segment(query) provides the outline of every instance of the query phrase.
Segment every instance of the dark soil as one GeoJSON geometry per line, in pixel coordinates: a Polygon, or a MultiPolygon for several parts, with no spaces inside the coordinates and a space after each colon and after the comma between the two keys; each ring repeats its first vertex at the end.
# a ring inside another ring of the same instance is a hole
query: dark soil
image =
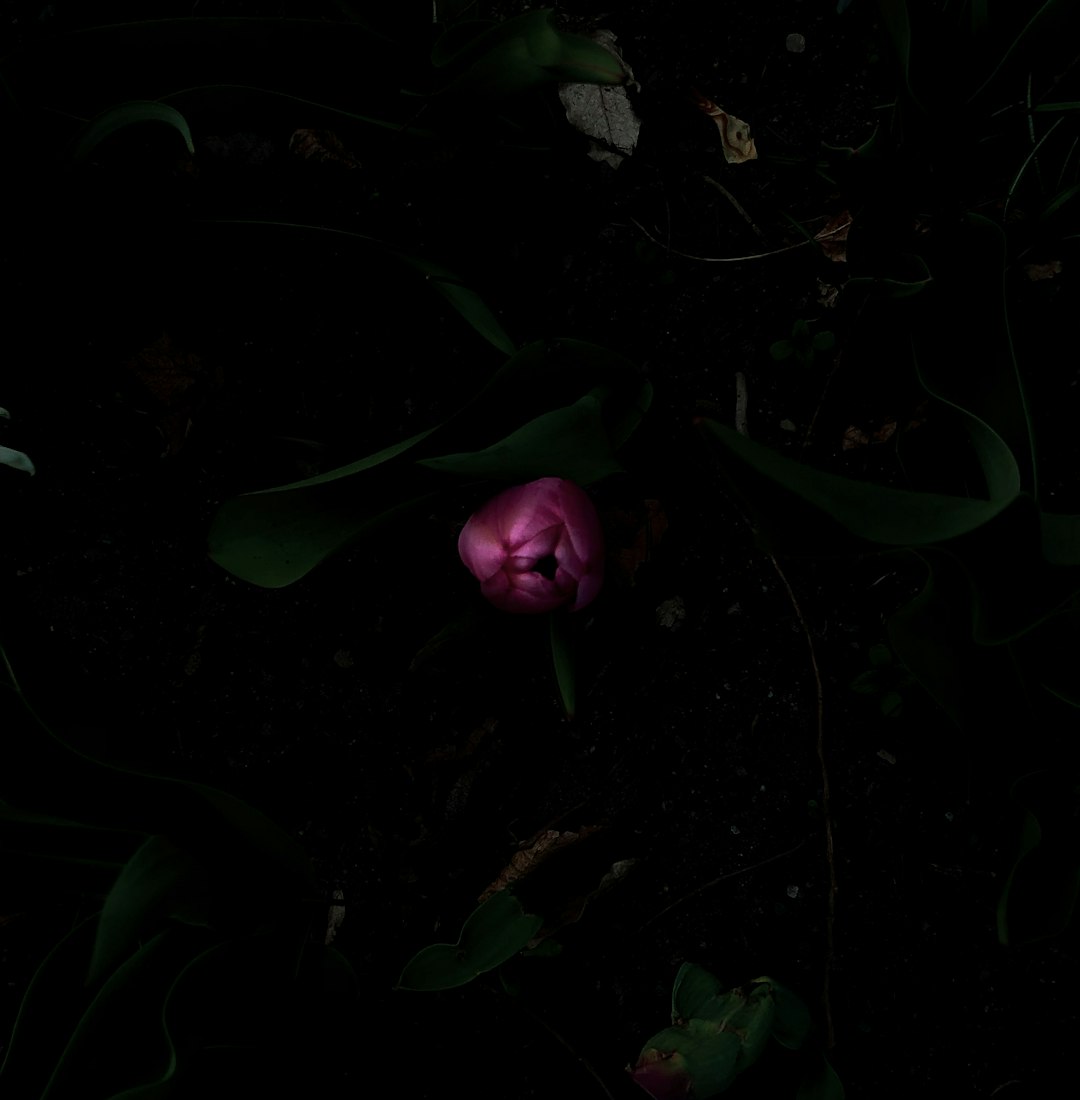
{"type": "MultiPolygon", "coordinates": [[[[774,561],[761,551],[691,420],[702,413],[731,423],[742,372],[751,436],[839,472],[895,482],[902,474],[893,444],[843,449],[844,432],[917,417],[918,396],[846,368],[842,351],[853,317],[819,303],[839,268],[810,247],[742,263],[692,262],[650,245],[639,227],[694,257],[764,254],[797,240],[785,215],[806,223],[838,214],[840,197],[809,169],[769,159],[865,141],[889,84],[869,17],[837,19],[832,2],[557,4],[564,27],[613,29],[639,83],[640,147],[617,171],[586,158],[583,139],[549,122],[550,153],[515,152],[473,139],[446,155],[398,146],[296,104],[193,115],[194,161],[156,133],[118,146],[75,184],[55,171],[28,134],[18,206],[8,211],[14,277],[0,399],[14,417],[3,438],[38,463],[33,480],[2,469],[4,640],[26,690],[56,731],[92,756],[216,784],[261,808],[306,845],[327,898],[341,889],[348,911],[336,941],[362,979],[359,1006],[328,1025],[319,1080],[340,1090],[381,1080],[384,1094],[515,1098],[637,1095],[623,1068],[666,1021],[677,966],[693,960],[733,985],[767,973],[800,993],[828,1037],[823,990],[828,972],[834,1064],[851,1097],[1039,1095],[1063,1072],[1074,1029],[1075,936],[1015,950],[998,946],[994,913],[1012,841],[999,787],[985,784],[978,741],[960,736],[916,686],[902,684],[899,714],[851,690],[890,614],[921,587],[922,567],[910,557],[774,561]],[[583,692],[574,721],[563,718],[538,623],[488,612],[478,637],[416,659],[423,645],[479,594],[455,553],[456,532],[486,491],[457,494],[279,591],[242,584],[207,560],[207,527],[224,498],[331,468],[436,422],[500,364],[500,354],[425,297],[403,305],[350,243],[198,222],[208,217],[269,218],[368,232],[453,268],[484,296],[515,340],[589,339],[632,357],[655,385],[655,406],[625,454],[626,474],[596,491],[614,548],[633,539],[645,500],[659,501],[668,525],[634,573],[614,567],[602,596],[579,617],[583,692]],[[559,958],[520,962],[526,996],[509,999],[493,981],[428,996],[391,991],[405,961],[424,944],[452,938],[484,888],[537,831],[596,828],[560,872],[593,883],[616,860],[634,860],[630,873],[562,933],[559,958]],[[686,100],[695,87],[753,126],[761,159],[726,166],[715,126],[686,100]],[[768,355],[800,317],[837,334],[837,348],[806,367],[768,355]],[[287,149],[293,129],[331,126],[362,167],[304,162],[287,149]],[[830,784],[836,890],[826,857],[820,741],[830,784]],[[744,207],[756,231],[706,177],[720,181],[744,207]],[[806,36],[801,54],[784,47],[792,32],[806,36]]],[[[1,932],[4,1034],[41,954],[73,923],[73,906],[19,898],[1,932]]],[[[73,22],[129,18],[121,5],[5,4],[25,44],[73,22]]],[[[734,1092],[794,1096],[791,1067],[770,1055],[734,1092]]],[[[288,4],[197,4],[155,14],[296,14],[288,4]]],[[[330,2],[303,14],[334,16],[330,2]]],[[[503,16],[524,5],[486,5],[503,16]]]]}

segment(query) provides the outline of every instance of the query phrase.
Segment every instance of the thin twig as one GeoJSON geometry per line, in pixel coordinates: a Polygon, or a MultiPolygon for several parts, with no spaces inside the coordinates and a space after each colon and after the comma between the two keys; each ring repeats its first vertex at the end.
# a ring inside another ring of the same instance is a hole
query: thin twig
{"type": "Polygon", "coordinates": [[[719,182],[708,176],[703,176],[704,180],[723,194],[747,223],[752,230],[759,239],[766,241],[765,235],[752,219],[745,209],[730,191],[719,182]]]}
{"type": "Polygon", "coordinates": [[[835,235],[849,228],[851,221],[826,233],[821,233],[813,238],[800,241],[769,252],[733,257],[705,257],[689,254],[673,248],[659,240],[635,219],[630,218],[634,225],[651,241],[661,247],[665,247],[667,251],[680,257],[700,262],[733,263],[766,258],[788,252],[835,235]]]}
{"type": "Polygon", "coordinates": [[[771,863],[791,855],[805,845],[806,837],[793,847],[783,852],[775,854],[759,862],[719,876],[710,881],[705,883],[679,898],[651,917],[638,929],[638,935],[648,927],[676,908],[705,891],[725,881],[759,869],[771,863]]]}
{"type": "MultiPolygon", "coordinates": [[[[568,1052],[597,1083],[609,1100],[616,1100],[595,1068],[588,1059],[581,1055],[559,1031],[539,1015],[531,1010],[520,997],[508,998],[526,1015],[539,1025],[568,1052]]],[[[486,986],[498,997],[501,992],[491,984],[486,986]]]]}
{"type": "Polygon", "coordinates": [[[747,415],[748,403],[748,394],[746,380],[744,373],[740,371],[735,373],[736,393],[736,401],[734,423],[736,431],[745,436],[749,436],[747,415]]]}
{"type": "Polygon", "coordinates": [[[769,559],[788,594],[792,607],[807,643],[816,692],[816,722],[817,728],[816,747],[822,781],[822,814],[824,823],[826,855],[829,878],[826,927],[826,954],[822,993],[822,1001],[826,1027],[826,1049],[832,1049],[835,1044],[835,1034],[831,1003],[831,980],[835,951],[834,932],[837,883],[829,779],[824,747],[824,692],[812,636],[790,583],[775,556],[769,553],[769,559]]]}

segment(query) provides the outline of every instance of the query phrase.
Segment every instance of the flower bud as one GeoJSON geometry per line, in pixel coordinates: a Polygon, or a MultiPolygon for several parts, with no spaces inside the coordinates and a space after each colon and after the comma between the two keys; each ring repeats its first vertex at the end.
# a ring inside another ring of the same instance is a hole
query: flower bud
{"type": "Polygon", "coordinates": [[[482,594],[499,609],[519,613],[541,613],[566,605],[573,611],[583,608],[597,596],[603,580],[604,550],[599,518],[589,496],[575,483],[552,476],[505,490],[484,504],[467,522],[460,535],[458,547],[462,561],[480,581],[482,594]]]}

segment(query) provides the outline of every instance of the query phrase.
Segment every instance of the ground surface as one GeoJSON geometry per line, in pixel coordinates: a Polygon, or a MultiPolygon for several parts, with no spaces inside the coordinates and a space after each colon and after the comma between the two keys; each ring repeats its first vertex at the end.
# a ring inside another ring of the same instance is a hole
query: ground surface
{"type": "MultiPolygon", "coordinates": [[[[741,371],[753,437],[789,448],[807,436],[814,459],[854,476],[898,476],[889,445],[842,449],[845,430],[916,415],[915,399],[822,360],[806,368],[768,356],[798,317],[843,336],[851,319],[818,303],[837,266],[810,248],[739,265],[668,258],[634,223],[693,256],[745,256],[791,243],[790,222],[834,216],[838,198],[813,173],[768,159],[866,140],[884,78],[866,22],[836,19],[832,3],[579,3],[557,5],[568,26],[611,28],[639,80],[640,148],[618,171],[592,161],[570,133],[543,157],[476,145],[450,158],[355,149],[361,169],[337,171],[289,156],[292,130],[326,123],[293,104],[286,117],[265,108],[196,124],[193,167],[151,148],[53,211],[67,191],[42,168],[47,191],[28,196],[43,237],[21,239],[17,309],[37,318],[0,390],[40,471],[33,480],[5,475],[5,625],[13,658],[49,720],[86,752],[216,783],[261,807],[306,844],[327,894],[340,888],[349,907],[337,941],[364,981],[363,1042],[343,1020],[333,1081],[346,1089],[396,1065],[403,1096],[437,1096],[467,1080],[471,1097],[601,1096],[584,1057],[613,1096],[635,1095],[621,1069],[663,1024],[679,963],[694,960],[733,984],[769,973],[801,993],[822,1023],[829,875],[824,846],[815,680],[802,615],[821,674],[838,886],[831,988],[835,1064],[851,1097],[1036,1095],[1060,1071],[1075,1020],[1058,984],[1075,964],[1075,939],[1005,953],[995,941],[994,910],[1008,837],[970,776],[978,745],[962,742],[916,687],[905,687],[898,717],[849,688],[885,635],[884,618],[920,587],[920,565],[906,558],[774,563],[760,551],[690,422],[700,412],[732,422],[741,371]],[[406,320],[348,248],[189,225],[187,216],[277,217],[376,233],[462,271],[518,341],[576,336],[612,347],[637,360],[656,388],[655,408],[627,453],[628,476],[598,493],[609,524],[622,504],[657,500],[668,525],[631,580],[617,572],[584,619],[583,699],[572,724],[561,716],[536,623],[491,617],[487,634],[416,662],[417,651],[476,593],[453,548],[469,505],[458,498],[278,592],[243,585],[207,561],[206,528],[223,498],[334,466],[428,425],[501,360],[453,316],[406,320]],[[520,844],[541,830],[593,827],[586,877],[618,860],[636,861],[622,883],[589,906],[523,1006],[482,985],[430,996],[390,992],[406,958],[453,931],[520,844]],[[713,127],[685,99],[695,87],[753,125],[761,159],[727,167],[713,127]],[[758,234],[706,177],[721,181],[746,209],[758,234]],[[161,379],[171,369],[189,386],[178,398],[161,379]]],[[[71,917],[43,909],[3,928],[4,1027],[37,958],[71,917]]],[[[739,1091],[791,1096],[782,1063],[739,1091]]],[[[201,5],[197,8],[261,14],[257,5],[201,5]]],[[[26,5],[6,5],[26,22],[44,14],[26,5]]]]}

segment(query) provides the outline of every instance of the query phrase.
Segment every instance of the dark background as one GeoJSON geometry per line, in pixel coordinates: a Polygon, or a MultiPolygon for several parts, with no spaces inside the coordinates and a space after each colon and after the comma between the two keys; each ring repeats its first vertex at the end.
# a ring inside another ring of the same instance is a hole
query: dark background
{"type": "MultiPolygon", "coordinates": [[[[993,913],[1015,832],[978,736],[958,733],[913,684],[894,718],[850,686],[885,635],[884,619],[920,588],[923,568],[908,556],[783,562],[790,593],[717,474],[691,418],[733,419],[736,371],[747,380],[750,435],[854,476],[901,480],[895,446],[842,447],[845,430],[919,419],[939,431],[917,394],[843,349],[855,317],[818,302],[839,268],[811,247],[747,263],[696,263],[650,248],[634,219],[679,250],[714,257],[763,253],[791,242],[790,222],[838,214],[840,195],[811,171],[769,158],[864,142],[891,79],[870,17],[837,19],[832,2],[577,4],[555,6],[566,29],[611,28],[639,83],[640,147],[618,171],[589,160],[551,91],[538,115],[545,152],[506,149],[476,125],[434,152],[301,105],[238,99],[190,108],[196,156],[154,127],[114,142],[77,176],[61,171],[44,117],[31,112],[7,138],[13,193],[7,207],[8,324],[0,398],[14,417],[4,441],[31,454],[38,475],[3,474],[3,599],[7,645],[25,689],[57,731],[94,756],[214,783],[259,806],[307,846],[325,892],[342,889],[349,910],[336,942],[361,977],[360,1007],[326,1024],[325,1078],[343,1088],[389,1078],[405,1095],[503,1097],[600,1095],[583,1057],[616,1097],[636,1094],[621,1069],[667,1020],[671,982],[681,961],[693,960],[733,985],[767,973],[799,992],[821,1021],[828,896],[813,672],[796,605],[808,625],[822,681],[838,883],[831,995],[836,1044],[829,1055],[851,1096],[900,1096],[928,1087],[958,1097],[1038,1095],[1064,1071],[1074,1028],[1075,935],[1008,951],[997,944],[993,913]],[[582,698],[573,723],[562,718],[538,624],[488,613],[483,634],[416,660],[425,643],[477,595],[454,544],[476,498],[453,492],[423,517],[330,560],[295,586],[270,592],[236,581],[206,559],[206,530],[222,499],[345,463],[437,421],[501,363],[500,355],[436,302],[389,287],[378,262],[346,242],[200,221],[220,217],[279,219],[367,232],[457,270],[487,301],[516,342],[574,336],[615,348],[639,363],[656,388],[654,410],[626,452],[627,473],[596,492],[614,547],[634,541],[645,500],[658,500],[668,526],[636,572],[619,567],[583,618],[582,698]],[[564,933],[562,957],[534,963],[529,996],[515,1002],[484,982],[439,995],[392,993],[403,963],[425,943],[452,938],[483,888],[537,830],[604,826],[563,868],[591,882],[615,860],[636,860],[629,876],[564,933]],[[727,167],[714,125],[686,102],[695,87],[753,126],[761,159],[727,167]],[[768,355],[799,317],[837,333],[839,349],[807,367],[768,355]],[[312,163],[288,151],[299,127],[332,128],[359,167],[312,163]],[[705,177],[722,180],[762,230],[758,237],[705,177]],[[802,54],[785,49],[791,32],[806,36],[802,54]]],[[[8,46],[40,51],[19,89],[51,106],[159,95],[227,72],[301,95],[318,73],[320,102],[348,102],[351,60],[342,34],[289,54],[279,42],[133,57],[90,87],[68,87],[65,29],[132,18],[227,14],[336,18],[335,4],[4,4],[8,46]]],[[[71,925],[71,907],[41,899],[0,928],[5,1029],[40,955],[71,925]]],[[[793,1095],[784,1059],[769,1057],[735,1091],[793,1095]]],[[[501,18],[522,6],[487,4],[501,18]]]]}

